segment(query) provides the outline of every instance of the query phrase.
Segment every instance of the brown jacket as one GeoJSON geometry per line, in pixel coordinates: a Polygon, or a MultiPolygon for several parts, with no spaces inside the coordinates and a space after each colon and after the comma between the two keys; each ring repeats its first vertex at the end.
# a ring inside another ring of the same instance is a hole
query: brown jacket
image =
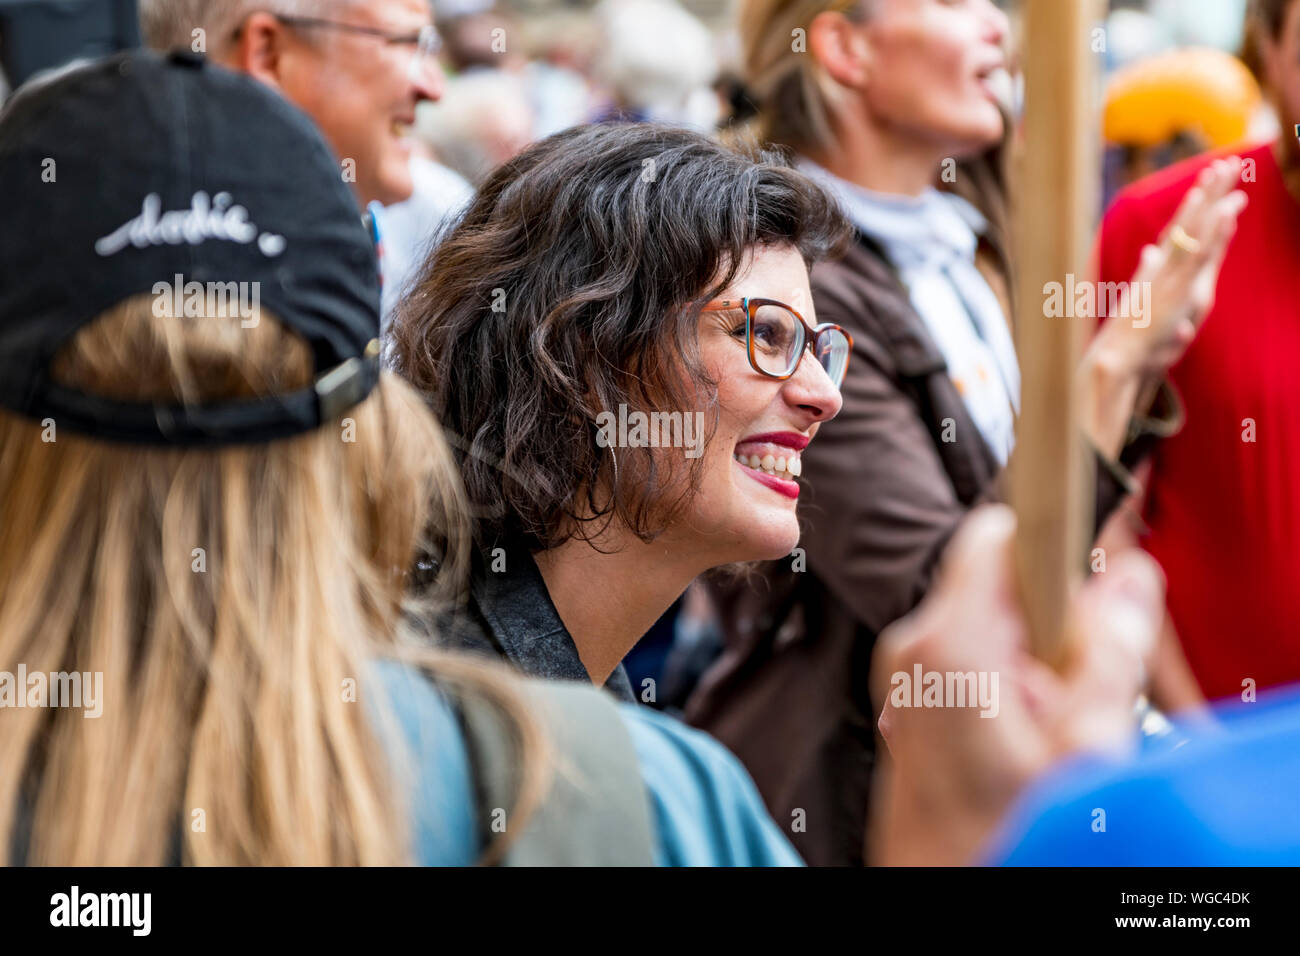
{"type": "MultiPolygon", "coordinates": [[[[880,249],[862,236],[843,259],[815,266],[811,280],[817,320],[844,325],[855,339],[839,417],[825,424],[803,455],[804,492],[800,502],[803,555],[764,565],[748,577],[710,580],[723,623],[725,650],[688,701],[685,719],[722,740],[747,765],[778,824],[791,828],[793,842],[810,865],[861,864],[878,707],[868,697],[868,668],[876,634],[913,608],[924,595],[945,545],[969,509],[998,495],[1000,470],[946,370],[946,364],[880,249]]],[[[1124,470],[1098,459],[1096,488],[1098,528],[1131,487],[1124,470]]],[[[1121,459],[1129,465],[1143,449],[1135,444],[1121,459]]]]}

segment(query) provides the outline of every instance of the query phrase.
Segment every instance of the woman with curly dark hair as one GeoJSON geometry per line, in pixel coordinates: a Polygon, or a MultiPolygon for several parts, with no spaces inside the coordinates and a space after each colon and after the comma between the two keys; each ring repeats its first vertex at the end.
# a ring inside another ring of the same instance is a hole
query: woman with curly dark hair
{"type": "Polygon", "coordinates": [[[393,331],[397,367],[427,394],[462,457],[462,473],[477,516],[478,565],[457,642],[506,657],[528,673],[603,683],[624,699],[633,694],[620,660],[697,575],[718,565],[788,556],[797,544],[801,454],[822,422],[837,414],[851,340],[838,326],[817,327],[808,287],[808,267],[843,244],[848,229],[828,194],[772,156],[743,156],[694,133],[647,125],[574,128],[537,144],[492,174],[454,232],[435,250],[393,331]]]}

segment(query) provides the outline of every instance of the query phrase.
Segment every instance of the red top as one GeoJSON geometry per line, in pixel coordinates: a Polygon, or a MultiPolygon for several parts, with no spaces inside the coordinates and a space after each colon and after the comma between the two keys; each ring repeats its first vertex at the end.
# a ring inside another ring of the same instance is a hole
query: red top
{"type": "MultiPolygon", "coordinates": [[[[1295,485],[1300,481],[1300,206],[1286,190],[1270,144],[1247,152],[1243,188],[1250,198],[1223,266],[1214,307],[1193,345],[1171,373],[1188,411],[1185,429],[1158,446],[1148,489],[1144,546],[1162,565],[1168,578],[1168,607],[1194,674],[1207,697],[1241,696],[1244,679],[1253,677],[1258,687],[1300,681],[1300,493],[1295,485]]],[[[1147,178],[1122,192],[1105,218],[1099,243],[1102,281],[1128,281],[1133,275],[1142,245],[1156,241],[1199,172],[1214,156],[1196,158],[1147,178]]]]}

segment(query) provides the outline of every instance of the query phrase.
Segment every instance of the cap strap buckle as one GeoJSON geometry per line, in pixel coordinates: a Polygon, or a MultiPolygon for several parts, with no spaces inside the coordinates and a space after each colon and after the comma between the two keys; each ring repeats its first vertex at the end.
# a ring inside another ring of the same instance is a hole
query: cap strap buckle
{"type": "Polygon", "coordinates": [[[380,345],[377,339],[373,339],[367,344],[363,357],[353,357],[321,374],[316,380],[314,385],[319,405],[321,423],[336,420],[367,397],[378,377],[380,345]]]}

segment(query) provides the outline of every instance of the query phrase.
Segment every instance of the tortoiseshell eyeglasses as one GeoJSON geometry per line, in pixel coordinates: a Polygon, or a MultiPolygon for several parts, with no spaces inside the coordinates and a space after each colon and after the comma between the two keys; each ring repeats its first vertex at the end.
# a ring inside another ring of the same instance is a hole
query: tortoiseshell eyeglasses
{"type": "MultiPolygon", "coordinates": [[[[739,299],[716,299],[706,304],[701,312],[744,311],[744,332],[750,364],[760,374],[780,380],[788,379],[794,375],[806,350],[810,348],[836,388],[840,388],[844,378],[852,348],[852,338],[841,326],[827,323],[812,329],[797,311],[782,302],[763,298],[746,297],[739,299]]],[[[733,334],[739,335],[741,328],[738,324],[733,334]]]]}

